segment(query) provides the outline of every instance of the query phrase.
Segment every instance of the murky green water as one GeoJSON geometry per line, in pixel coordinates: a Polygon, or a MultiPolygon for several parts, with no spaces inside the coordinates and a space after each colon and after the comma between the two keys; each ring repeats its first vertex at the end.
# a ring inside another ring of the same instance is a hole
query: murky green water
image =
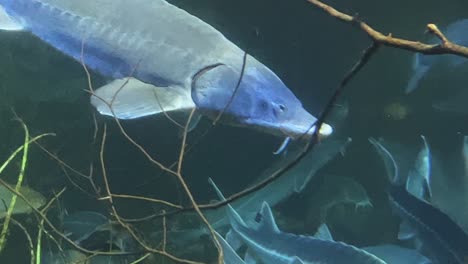
{"type": "MultiPolygon", "coordinates": [[[[436,110],[432,105],[465,89],[467,64],[455,67],[442,63],[435,65],[421,81],[418,90],[408,95],[403,92],[411,76],[412,52],[383,47],[345,89],[338,103],[349,107],[347,115],[335,132],[337,138],[352,137],[352,142],[343,153],[335,156],[317,172],[302,193],[292,195],[274,207],[280,229],[298,234],[313,235],[321,221],[328,224],[335,239],[360,247],[396,242],[400,218],[391,210],[385,190],[389,184],[382,159],[367,141],[369,137],[381,138],[402,146],[400,151],[393,153],[402,166],[412,166],[422,142],[419,135],[425,135],[431,148],[434,183],[439,187],[434,205],[446,213],[467,231],[468,227],[468,183],[462,152],[463,136],[467,134],[466,115],[436,110]],[[373,206],[354,207],[363,197],[367,198],[373,206]]],[[[111,219],[109,200],[98,200],[106,194],[99,154],[103,128],[107,124],[107,137],[105,149],[105,166],[110,189],[115,193],[162,199],[187,206],[189,200],[175,177],[164,173],[124,137],[113,120],[98,115],[90,104],[86,76],[81,65],[26,32],[0,32],[1,43],[0,64],[0,160],[4,160],[23,143],[23,131],[15,115],[24,120],[32,135],[51,132],[56,134],[39,141],[50,153],[78,171],[91,176],[86,178],[68,169],[33,143],[30,148],[24,184],[39,192],[50,200],[65,186],[65,191],[47,213],[53,224],[62,231],[61,221],[64,214],[82,211],[95,211],[111,219]]],[[[273,1],[259,0],[237,1],[201,0],[196,1],[176,0],[171,2],[214,26],[233,42],[273,70],[297,96],[311,113],[318,115],[343,77],[371,42],[362,32],[323,13],[306,1],[273,1]]],[[[213,178],[225,194],[229,195],[242,190],[275,164],[284,163],[301,144],[292,144],[286,154],[272,155],[283,139],[247,129],[220,125],[210,129],[210,121],[204,119],[188,137],[188,146],[196,145],[185,157],[182,175],[198,203],[207,203],[217,198],[208,183],[208,177],[213,178]]],[[[430,38],[424,32],[426,23],[435,23],[442,28],[456,20],[466,18],[467,1],[363,1],[334,2],[326,3],[361,19],[386,34],[414,40],[426,41],[430,38]]],[[[168,166],[177,160],[181,141],[178,129],[162,116],[121,122],[128,134],[145,149],[150,156],[168,166]]],[[[178,233],[168,245],[169,252],[177,256],[213,263],[216,253],[206,234],[194,240],[191,247],[176,245],[178,233]]],[[[12,224],[6,249],[0,254],[0,263],[29,263],[28,243],[21,229],[12,224]]],[[[173,209],[149,202],[116,198],[114,202],[119,213],[126,218],[139,218],[173,209]]],[[[160,249],[161,235],[162,221],[161,217],[131,224],[138,235],[155,248],[160,249]]],[[[166,218],[168,231],[199,229],[202,224],[198,218],[183,213],[166,218]]],[[[42,240],[43,255],[56,251],[59,243],[64,249],[72,247],[46,225],[54,240],[44,233],[42,240]]],[[[23,214],[12,216],[27,228],[35,247],[40,216],[23,214]]],[[[17,157],[0,176],[5,181],[14,184],[18,175],[21,158],[17,157]]],[[[95,250],[108,250],[107,228],[102,237],[96,237],[95,250]]],[[[93,86],[98,87],[110,80],[96,73],[91,73],[93,86]]],[[[159,257],[150,257],[141,263],[172,263],[159,257]]],[[[142,249],[131,255],[132,261],[144,254],[142,249]]]]}

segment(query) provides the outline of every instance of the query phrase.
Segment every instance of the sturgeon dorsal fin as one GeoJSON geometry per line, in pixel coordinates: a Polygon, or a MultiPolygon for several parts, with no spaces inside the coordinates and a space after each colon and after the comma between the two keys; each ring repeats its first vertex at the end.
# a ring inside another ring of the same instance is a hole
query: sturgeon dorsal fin
{"type": "Polygon", "coordinates": [[[319,239],[324,240],[334,241],[334,240],[328,227],[326,223],[324,223],[320,225],[317,231],[314,236],[315,237],[319,239]]]}
{"type": "Polygon", "coordinates": [[[281,232],[280,231],[277,225],[269,205],[265,200],[262,204],[262,205],[260,213],[262,217],[259,227],[259,230],[277,233],[281,232]]]}
{"type": "Polygon", "coordinates": [[[11,17],[5,10],[1,5],[0,7],[0,30],[13,31],[19,31],[24,30],[24,26],[18,21],[11,17]]]}
{"type": "MultiPolygon", "coordinates": [[[[243,220],[240,216],[230,204],[227,204],[227,211],[226,209],[229,219],[230,223],[232,227],[235,231],[240,227],[238,226],[246,226],[245,222],[243,220]]],[[[220,199],[220,200],[225,201],[226,199],[225,197],[217,186],[211,178],[208,179],[210,185],[212,186],[220,199]]]]}

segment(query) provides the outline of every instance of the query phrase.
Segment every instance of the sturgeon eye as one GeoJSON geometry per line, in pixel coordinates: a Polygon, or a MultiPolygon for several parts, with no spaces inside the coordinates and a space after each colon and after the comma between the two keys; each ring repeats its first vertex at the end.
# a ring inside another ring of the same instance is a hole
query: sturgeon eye
{"type": "Polygon", "coordinates": [[[284,105],[280,104],[279,105],[279,109],[283,112],[287,111],[286,110],[286,107],[284,105]]]}

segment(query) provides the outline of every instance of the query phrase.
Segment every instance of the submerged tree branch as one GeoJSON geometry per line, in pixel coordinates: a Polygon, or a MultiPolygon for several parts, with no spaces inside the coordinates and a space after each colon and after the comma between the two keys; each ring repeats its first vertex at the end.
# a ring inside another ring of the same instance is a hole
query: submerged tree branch
{"type": "Polygon", "coordinates": [[[343,22],[351,24],[356,26],[364,32],[375,42],[382,45],[430,55],[452,54],[468,58],[468,47],[462,46],[454,43],[447,39],[443,33],[438,28],[435,24],[428,24],[427,27],[428,32],[429,32],[437,37],[441,40],[441,44],[427,44],[417,41],[413,41],[394,37],[390,34],[386,35],[376,30],[366,23],[357,19],[357,18],[341,12],[332,7],[317,0],[306,0],[310,3],[314,5],[331,16],[336,18],[343,22]]]}

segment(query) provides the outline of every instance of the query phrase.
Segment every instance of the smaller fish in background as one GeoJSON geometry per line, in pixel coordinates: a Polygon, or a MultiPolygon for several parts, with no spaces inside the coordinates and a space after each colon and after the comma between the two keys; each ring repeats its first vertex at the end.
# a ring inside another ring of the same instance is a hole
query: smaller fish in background
{"type": "Polygon", "coordinates": [[[390,204],[395,211],[401,218],[403,222],[413,230],[415,238],[418,242],[421,252],[432,259],[437,263],[464,264],[464,256],[468,255],[468,235],[447,215],[429,203],[416,197],[411,194],[402,186],[391,185],[388,192],[390,204]]]}
{"type": "MultiPolygon", "coordinates": [[[[313,150],[306,154],[303,160],[287,171],[284,175],[267,186],[253,193],[234,201],[231,205],[242,218],[246,220],[247,224],[253,222],[259,208],[264,201],[273,206],[286,199],[295,193],[299,193],[304,191],[320,169],[339,155],[344,152],[352,141],[350,137],[342,138],[332,134],[332,138],[326,140],[317,145],[313,150]]],[[[201,236],[208,234],[207,228],[193,228],[191,225],[190,230],[186,227],[181,230],[168,230],[168,242],[179,247],[185,251],[190,251],[190,247],[194,246],[201,236]]],[[[294,159],[302,149],[292,149],[258,176],[249,186],[252,186],[268,177],[274,172],[282,168],[294,159]]],[[[224,208],[205,211],[205,216],[214,229],[222,233],[228,229],[229,225],[229,218],[224,208]]],[[[151,234],[152,239],[158,240],[162,238],[163,233],[159,230],[151,234]]],[[[177,220],[197,218],[194,214],[183,214],[181,218],[177,218],[177,220]]]]}
{"type": "Polygon", "coordinates": [[[245,264],[244,260],[243,260],[221,235],[217,232],[215,230],[215,234],[223,250],[224,264],[245,264]]]}
{"type": "MultiPolygon", "coordinates": [[[[426,190],[425,186],[414,186],[418,184],[424,185],[426,181],[410,179],[416,175],[409,173],[405,181],[405,173],[394,174],[387,177],[392,180],[387,191],[390,204],[395,212],[401,219],[399,238],[410,239],[416,241],[417,249],[437,263],[464,264],[463,260],[464,256],[468,255],[468,236],[459,225],[452,220],[449,216],[423,198],[428,196],[424,193],[419,197],[409,192],[408,185],[417,190],[426,190]]],[[[389,165],[387,172],[399,173],[398,167],[391,153],[380,144],[373,144],[379,151],[384,162],[389,165]]],[[[368,139],[373,143],[375,140],[368,139]]],[[[419,191],[415,193],[419,195],[419,191]]]]}
{"type": "Polygon", "coordinates": [[[407,248],[392,244],[381,244],[383,245],[372,246],[361,248],[375,255],[388,263],[386,264],[433,264],[434,262],[429,259],[421,254],[417,250],[407,248]]]}
{"type": "Polygon", "coordinates": [[[67,236],[70,239],[82,247],[91,249],[107,247],[110,243],[121,251],[132,252],[136,250],[136,242],[134,239],[128,232],[118,225],[113,223],[110,219],[100,213],[92,211],[78,211],[64,216],[62,224],[63,231],[67,236]]]}
{"type": "MultiPolygon", "coordinates": [[[[364,247],[360,248],[380,258],[388,264],[432,264],[433,262],[415,250],[402,247],[392,244],[383,244],[381,245],[364,247]]],[[[314,236],[321,239],[326,240],[335,241],[326,223],[322,223],[319,227],[317,231],[314,236]]]]}
{"type": "MultiPolygon", "coordinates": [[[[317,263],[338,264],[343,263],[354,264],[385,264],[385,262],[377,257],[365,251],[351,245],[339,242],[321,239],[311,236],[298,235],[281,231],[277,226],[270,207],[265,201],[261,207],[259,214],[259,222],[254,226],[247,225],[234,209],[228,204],[226,210],[227,215],[229,216],[231,228],[227,235],[227,242],[235,249],[245,243],[250,251],[259,259],[264,263],[287,264],[308,264],[317,263]]],[[[224,196],[211,179],[208,180],[221,200],[225,200],[224,196]]]]}
{"type": "MultiPolygon", "coordinates": [[[[408,94],[414,91],[418,87],[420,82],[435,64],[437,64],[445,60],[449,64],[446,66],[453,67],[458,67],[467,62],[467,59],[459,56],[453,55],[425,55],[420,53],[416,53],[413,57],[412,76],[409,81],[405,89],[405,93],[408,94]]],[[[444,29],[442,31],[449,40],[457,44],[466,46],[468,43],[468,35],[465,33],[468,29],[468,19],[462,19],[457,21],[450,24],[444,29]]],[[[436,37],[432,37],[429,42],[435,44],[441,41],[436,37]]]]}
{"type": "Polygon", "coordinates": [[[373,207],[373,205],[368,196],[366,191],[362,185],[352,178],[332,175],[325,175],[324,180],[317,192],[313,193],[310,197],[310,208],[307,214],[308,218],[315,218],[320,214],[320,222],[325,222],[329,211],[332,210],[339,205],[350,206],[354,208],[356,212],[361,209],[369,209],[373,207]]]}
{"type": "Polygon", "coordinates": [[[451,95],[444,100],[439,101],[432,104],[432,107],[436,110],[441,112],[445,112],[451,114],[468,115],[468,107],[467,103],[468,99],[468,89],[463,88],[456,92],[455,94],[451,95]]]}

